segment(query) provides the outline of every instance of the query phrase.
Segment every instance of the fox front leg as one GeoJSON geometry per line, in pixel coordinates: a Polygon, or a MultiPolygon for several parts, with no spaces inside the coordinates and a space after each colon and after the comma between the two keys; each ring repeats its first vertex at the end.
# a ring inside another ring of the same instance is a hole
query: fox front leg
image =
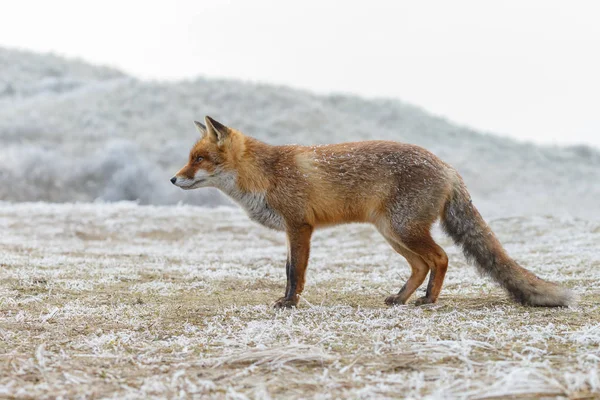
{"type": "Polygon", "coordinates": [[[304,225],[296,226],[287,230],[288,251],[288,255],[286,263],[286,271],[287,281],[285,295],[276,301],[274,305],[275,308],[289,308],[294,307],[298,304],[299,296],[303,290],[305,282],[305,273],[308,262],[310,249],[310,241],[313,229],[310,225],[304,225]]]}

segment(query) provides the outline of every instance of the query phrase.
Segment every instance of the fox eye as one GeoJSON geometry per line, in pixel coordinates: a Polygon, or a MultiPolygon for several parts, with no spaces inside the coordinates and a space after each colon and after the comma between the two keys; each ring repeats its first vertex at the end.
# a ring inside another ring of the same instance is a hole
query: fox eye
{"type": "Polygon", "coordinates": [[[195,162],[197,163],[201,162],[204,158],[200,156],[199,156],[195,158],[195,162]]]}

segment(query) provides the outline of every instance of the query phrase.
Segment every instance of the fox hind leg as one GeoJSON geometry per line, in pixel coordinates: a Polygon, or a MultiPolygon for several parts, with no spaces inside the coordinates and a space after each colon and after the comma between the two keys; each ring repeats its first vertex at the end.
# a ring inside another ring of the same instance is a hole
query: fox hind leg
{"type": "Polygon", "coordinates": [[[418,299],[416,305],[435,303],[439,296],[448,266],[448,258],[445,252],[431,237],[430,229],[435,216],[399,220],[394,218],[388,219],[377,225],[379,230],[396,251],[405,257],[409,263],[413,271],[409,279],[398,295],[392,296],[385,301],[389,304],[404,304],[413,293],[423,282],[429,271],[430,277],[425,296],[418,299]]]}
{"type": "Polygon", "coordinates": [[[413,235],[403,238],[403,243],[412,251],[417,254],[426,262],[430,269],[430,277],[425,296],[418,299],[415,304],[418,305],[436,303],[440,293],[448,266],[448,258],[445,252],[432,238],[429,230],[419,235],[413,235]]]}
{"type": "Polygon", "coordinates": [[[409,264],[412,270],[411,275],[398,293],[390,296],[385,299],[386,305],[405,304],[418,287],[423,283],[429,271],[429,267],[421,257],[408,249],[402,244],[392,237],[386,237],[386,239],[394,249],[397,252],[405,258],[409,264]]]}

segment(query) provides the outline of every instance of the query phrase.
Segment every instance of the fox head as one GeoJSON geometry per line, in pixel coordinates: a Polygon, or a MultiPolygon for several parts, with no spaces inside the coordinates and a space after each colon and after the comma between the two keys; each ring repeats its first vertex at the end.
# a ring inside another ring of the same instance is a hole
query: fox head
{"type": "Polygon", "coordinates": [[[232,158],[234,154],[232,150],[236,147],[236,142],[243,140],[241,133],[220,123],[208,116],[205,116],[205,125],[195,120],[196,127],[200,133],[201,137],[192,148],[189,155],[189,159],[186,165],[182,168],[171,178],[171,182],[175,185],[185,190],[189,190],[204,187],[219,187],[223,180],[230,176],[232,168],[234,169],[235,162],[232,158]]]}

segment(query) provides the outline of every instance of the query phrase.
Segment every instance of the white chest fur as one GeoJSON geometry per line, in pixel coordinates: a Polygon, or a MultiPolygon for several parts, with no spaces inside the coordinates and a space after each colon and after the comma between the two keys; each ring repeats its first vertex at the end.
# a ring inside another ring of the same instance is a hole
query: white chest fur
{"type": "Polygon", "coordinates": [[[218,188],[220,189],[241,206],[252,220],[272,229],[279,230],[285,230],[284,220],[280,214],[269,206],[264,192],[246,192],[239,189],[236,183],[236,176],[233,174],[228,174],[219,180],[218,188]]]}

